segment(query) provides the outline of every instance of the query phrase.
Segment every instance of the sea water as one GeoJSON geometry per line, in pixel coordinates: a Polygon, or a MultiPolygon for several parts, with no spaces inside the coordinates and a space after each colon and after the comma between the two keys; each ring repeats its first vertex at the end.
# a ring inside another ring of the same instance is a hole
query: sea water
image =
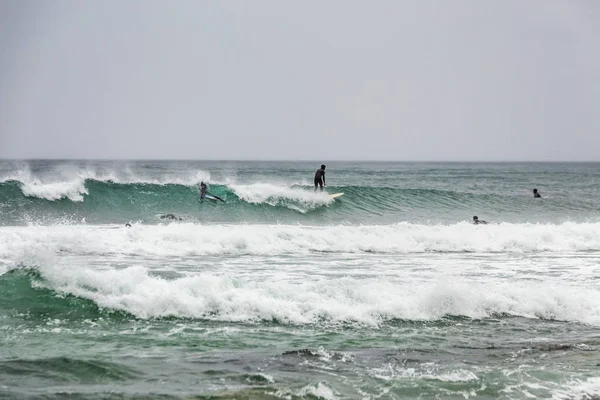
{"type": "Polygon", "coordinates": [[[322,162],[68,161],[1,161],[0,172],[0,398],[16,399],[183,399],[196,398],[373,399],[417,398],[590,399],[600,397],[600,164],[504,164],[327,162],[325,192],[313,191],[313,175],[322,162]],[[199,201],[199,182],[226,202],[199,201]],[[489,224],[472,225],[474,214],[489,224]],[[543,198],[533,199],[532,188],[538,188],[543,198]],[[345,194],[335,201],[327,195],[340,192],[345,194]],[[160,217],[174,213],[175,220],[160,217]]]}

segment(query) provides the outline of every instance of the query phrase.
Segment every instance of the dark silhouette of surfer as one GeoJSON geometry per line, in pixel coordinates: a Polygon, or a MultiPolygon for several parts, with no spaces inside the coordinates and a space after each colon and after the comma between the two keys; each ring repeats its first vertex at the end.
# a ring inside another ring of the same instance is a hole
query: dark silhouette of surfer
{"type": "Polygon", "coordinates": [[[171,213],[167,213],[169,214],[164,214],[159,217],[162,219],[178,220],[180,221],[183,219],[179,218],[173,214],[171,213]]]}
{"type": "Polygon", "coordinates": [[[317,170],[314,178],[315,192],[317,191],[317,187],[320,186],[320,190],[323,191],[323,186],[326,186],[325,179],[325,168],[327,167],[323,164],[320,169],[317,170]]]}
{"type": "Polygon", "coordinates": [[[537,189],[535,188],[534,187],[533,192],[534,198],[541,198],[541,196],[537,189]]]}
{"type": "Polygon", "coordinates": [[[478,224],[487,224],[487,222],[483,220],[479,220],[477,216],[473,216],[473,223],[477,225],[478,224]]]}
{"type": "Polygon", "coordinates": [[[207,191],[207,186],[204,182],[200,182],[200,199],[202,200],[206,199],[217,202],[216,201],[218,200],[223,202],[225,201],[221,198],[208,192],[207,191]],[[207,198],[206,196],[208,195],[212,197],[213,198],[207,198]]]}

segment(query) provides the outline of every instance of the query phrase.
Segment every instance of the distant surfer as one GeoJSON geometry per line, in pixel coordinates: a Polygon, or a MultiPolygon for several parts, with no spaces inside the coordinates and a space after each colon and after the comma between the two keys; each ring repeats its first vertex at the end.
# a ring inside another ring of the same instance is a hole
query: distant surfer
{"type": "Polygon", "coordinates": [[[535,188],[534,187],[533,192],[534,198],[541,198],[541,196],[537,189],[535,188]]]}
{"type": "Polygon", "coordinates": [[[323,186],[326,186],[325,179],[325,168],[327,167],[323,164],[320,169],[317,170],[314,178],[315,192],[317,191],[317,187],[320,186],[320,190],[323,191],[323,186]]]}
{"type": "Polygon", "coordinates": [[[200,182],[200,199],[202,200],[206,199],[213,201],[221,200],[220,201],[224,202],[225,201],[221,198],[208,192],[207,191],[207,186],[204,182],[200,182]]]}
{"type": "Polygon", "coordinates": [[[125,227],[131,228],[133,226],[129,223],[127,223],[126,222],[125,227]]]}
{"type": "Polygon", "coordinates": [[[478,219],[478,217],[477,216],[473,216],[473,223],[477,225],[478,224],[487,224],[487,222],[483,220],[478,219]]]}
{"type": "Polygon", "coordinates": [[[183,219],[179,218],[173,214],[169,213],[170,214],[164,214],[159,217],[162,219],[178,220],[180,221],[183,219]]]}

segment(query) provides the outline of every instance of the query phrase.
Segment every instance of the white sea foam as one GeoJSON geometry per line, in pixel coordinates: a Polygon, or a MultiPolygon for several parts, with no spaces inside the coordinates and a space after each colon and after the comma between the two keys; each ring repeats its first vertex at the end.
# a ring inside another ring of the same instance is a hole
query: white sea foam
{"type": "Polygon", "coordinates": [[[83,201],[83,195],[88,194],[88,192],[85,186],[85,179],[78,179],[66,182],[43,183],[35,178],[34,180],[23,182],[22,185],[22,191],[25,196],[42,198],[48,200],[57,200],[63,198],[68,198],[73,201],[83,201]]]}
{"type": "MultiPolygon", "coordinates": [[[[51,289],[90,299],[102,307],[123,310],[142,318],[174,316],[236,321],[276,320],[296,324],[355,322],[374,326],[388,319],[436,319],[446,315],[464,315],[476,318],[505,313],[519,316],[575,321],[600,325],[600,291],[585,282],[596,275],[595,270],[581,270],[580,266],[589,252],[553,264],[562,268],[559,276],[544,278],[544,271],[528,271],[535,266],[528,263],[521,267],[521,279],[506,280],[504,275],[512,271],[478,268],[478,264],[514,253],[543,251],[554,257],[582,250],[600,251],[600,224],[518,225],[475,226],[467,224],[440,226],[401,224],[386,226],[334,226],[320,227],[265,225],[207,226],[177,223],[163,226],[54,226],[0,227],[0,267],[36,266],[51,289]],[[139,263],[160,263],[167,266],[177,256],[193,261],[195,255],[219,257],[214,270],[190,269],[177,279],[165,279],[138,265],[124,269],[114,269],[110,262],[130,255],[139,263]],[[446,255],[435,253],[428,273],[415,279],[417,273],[398,267],[408,253],[471,251],[483,254],[467,256],[473,266],[469,271],[455,266],[446,255]],[[286,264],[286,257],[280,255],[293,255],[303,267],[293,273],[268,269],[261,265],[254,265],[256,256],[286,264]],[[344,268],[342,259],[355,258],[362,252],[372,252],[359,258],[370,267],[367,275],[344,268]],[[334,252],[338,255],[321,254],[317,263],[312,263],[314,252],[334,252]],[[103,268],[86,267],[87,259],[103,268]],[[490,251],[499,251],[500,255],[481,256],[490,251]],[[75,256],[77,263],[60,263],[75,256]],[[336,275],[326,274],[328,270],[344,272],[336,275]],[[244,254],[253,255],[245,260],[236,257],[244,254]]],[[[510,264],[503,263],[504,269],[511,269],[510,264]]]]}
{"type": "Polygon", "coordinates": [[[190,186],[198,185],[201,181],[210,182],[210,176],[208,172],[200,170],[181,172],[176,175],[163,174],[157,177],[148,177],[134,173],[131,169],[124,167],[102,170],[89,166],[82,168],[66,164],[68,165],[58,165],[51,170],[37,175],[32,172],[27,164],[5,176],[0,177],[0,182],[15,181],[20,182],[22,191],[25,196],[41,198],[52,201],[64,198],[79,202],[84,201],[84,195],[88,194],[88,190],[85,185],[87,180],[92,180],[122,184],[154,184],[158,185],[175,184],[190,186]]]}
{"type": "Polygon", "coordinates": [[[68,198],[73,201],[83,201],[83,195],[87,194],[88,192],[85,186],[85,181],[88,177],[93,176],[93,172],[87,169],[73,171],[69,169],[63,168],[56,170],[53,176],[37,176],[33,174],[29,168],[26,166],[12,174],[1,178],[0,182],[12,181],[17,181],[21,183],[21,190],[25,196],[42,198],[49,200],[57,200],[63,198],[68,198]]]}
{"type": "Polygon", "coordinates": [[[304,387],[297,392],[297,396],[300,396],[301,398],[312,397],[319,399],[328,400],[334,400],[339,398],[339,396],[334,389],[329,386],[323,382],[320,382],[315,385],[309,385],[304,387]]]}
{"type": "Polygon", "coordinates": [[[437,380],[445,382],[463,382],[478,381],[480,378],[473,372],[468,370],[460,369],[448,371],[441,371],[438,365],[431,363],[421,365],[417,368],[408,367],[401,365],[397,366],[387,365],[383,368],[377,368],[373,370],[375,376],[381,379],[387,380],[400,379],[418,379],[437,380]]]}
{"type": "Polygon", "coordinates": [[[409,280],[393,280],[388,278],[336,277],[317,277],[307,274],[303,280],[291,281],[283,275],[269,279],[250,275],[240,276],[234,272],[220,273],[198,273],[173,279],[153,275],[149,269],[139,266],[122,269],[100,269],[52,264],[37,267],[44,279],[43,284],[56,291],[92,300],[101,307],[126,311],[140,318],[147,318],[171,316],[247,322],[273,320],[291,324],[343,323],[348,322],[376,326],[390,319],[435,320],[447,315],[461,315],[476,318],[505,314],[534,318],[544,318],[600,325],[600,291],[595,289],[545,282],[490,280],[486,282],[475,282],[460,276],[444,276],[429,282],[416,282],[409,280]]]}
{"type": "Polygon", "coordinates": [[[259,204],[268,204],[274,206],[280,206],[282,205],[300,212],[307,212],[317,207],[329,204],[334,201],[329,195],[323,192],[317,192],[300,188],[266,183],[257,183],[247,185],[231,184],[229,187],[237,196],[248,203],[259,204]]]}
{"type": "Polygon", "coordinates": [[[322,226],[266,225],[215,225],[207,226],[189,223],[178,223],[167,225],[135,225],[130,230],[120,226],[60,226],[0,227],[0,258],[8,258],[20,252],[40,251],[82,253],[173,256],[208,255],[250,255],[307,254],[317,252],[348,253],[378,253],[395,254],[441,252],[507,253],[600,251],[600,223],[528,224],[503,224],[491,226],[475,226],[465,223],[450,225],[421,225],[405,223],[382,226],[322,226]]]}
{"type": "Polygon", "coordinates": [[[556,389],[552,394],[552,398],[556,400],[591,400],[600,399],[600,377],[592,377],[584,380],[576,380],[562,385],[561,389],[556,389]]]}

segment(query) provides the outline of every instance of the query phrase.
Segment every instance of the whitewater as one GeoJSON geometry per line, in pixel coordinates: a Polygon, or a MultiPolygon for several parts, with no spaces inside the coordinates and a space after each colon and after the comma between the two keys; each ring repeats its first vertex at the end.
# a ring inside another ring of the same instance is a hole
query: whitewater
{"type": "Polygon", "coordinates": [[[0,397],[20,399],[39,398],[293,398],[531,398],[586,399],[600,397],[600,199],[600,164],[359,163],[327,162],[327,191],[313,191],[312,177],[320,162],[69,161],[0,161],[0,312],[2,343],[0,358],[0,397]],[[200,181],[226,203],[213,203],[199,199],[200,181]],[[488,225],[473,225],[472,216],[488,221],[488,225]],[[344,196],[334,201],[326,193],[344,192],[344,196]],[[534,200],[531,189],[538,188],[543,198],[534,200]],[[175,220],[162,218],[166,213],[177,215],[175,220]]]}

